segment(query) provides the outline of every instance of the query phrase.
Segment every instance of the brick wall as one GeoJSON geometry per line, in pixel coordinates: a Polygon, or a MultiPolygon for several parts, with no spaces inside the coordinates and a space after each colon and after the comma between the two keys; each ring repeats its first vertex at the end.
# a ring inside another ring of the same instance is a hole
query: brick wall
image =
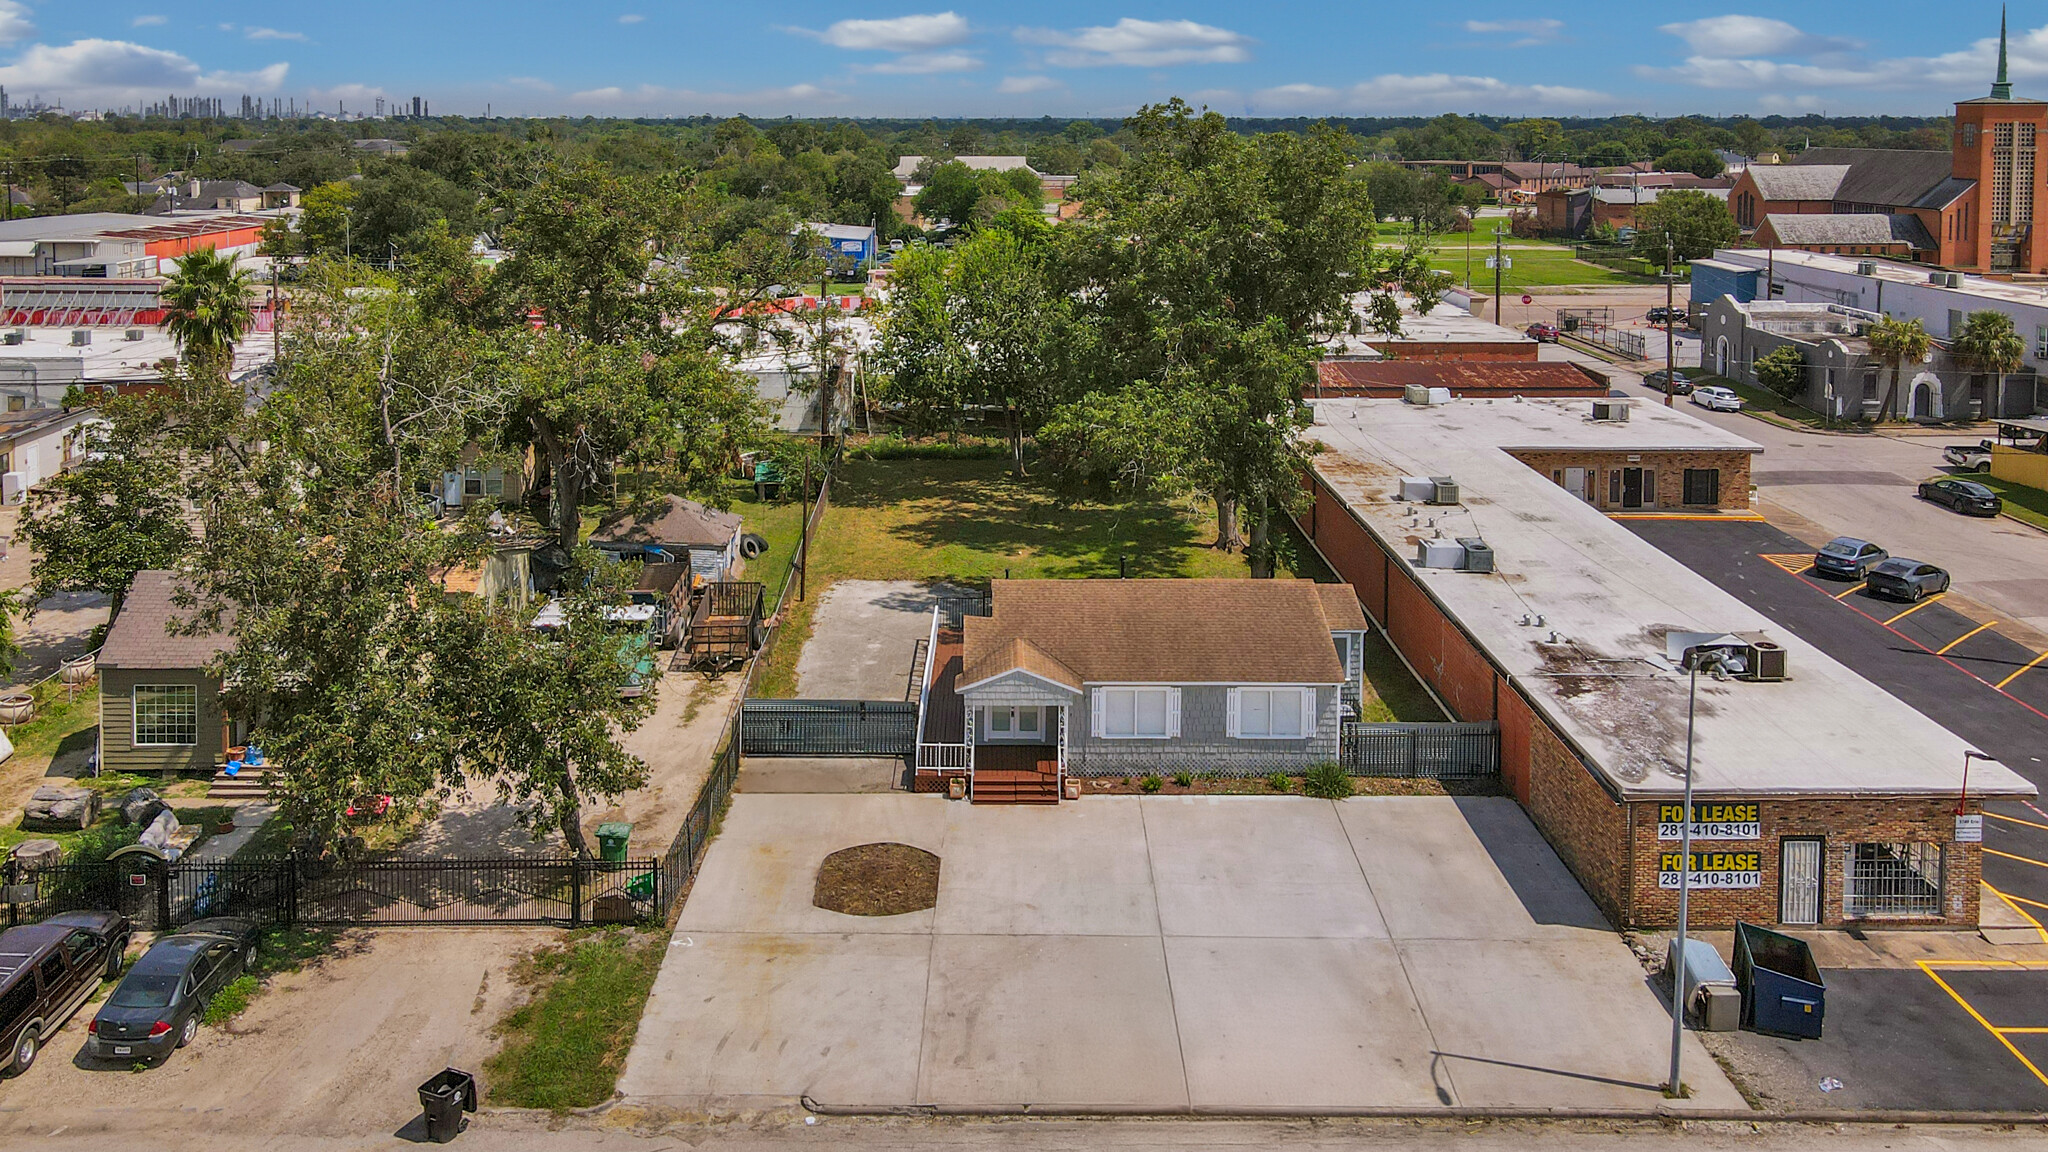
{"type": "Polygon", "coordinates": [[[1586,467],[1594,472],[1594,505],[1604,510],[1620,510],[1622,505],[1612,500],[1612,474],[1623,468],[1654,468],[1656,476],[1654,504],[1654,508],[1675,510],[1690,507],[1684,503],[1684,472],[1689,469],[1714,469],[1720,471],[1719,501],[1710,507],[1726,510],[1748,510],[1751,454],[1737,451],[1635,452],[1512,450],[1508,453],[1543,476],[1555,480],[1557,474],[1570,467],[1586,467]]]}
{"type": "Polygon", "coordinates": [[[1481,362],[1536,361],[1540,345],[1530,340],[1489,342],[1471,341],[1443,341],[1370,340],[1370,346],[1389,359],[1428,361],[1476,361],[1481,362]]]}
{"type": "MultiPolygon", "coordinates": [[[[1529,726],[1527,773],[1528,797],[1524,804],[1533,822],[1607,917],[1618,926],[1631,925],[1628,811],[1608,795],[1581,761],[1539,715],[1529,726]]],[[[1529,707],[1515,692],[1516,704],[1529,707]]]]}

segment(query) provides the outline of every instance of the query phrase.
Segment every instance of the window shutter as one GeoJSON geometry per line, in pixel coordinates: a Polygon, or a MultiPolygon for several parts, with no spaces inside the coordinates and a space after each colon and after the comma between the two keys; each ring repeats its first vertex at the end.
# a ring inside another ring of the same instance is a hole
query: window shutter
{"type": "Polygon", "coordinates": [[[1227,720],[1226,724],[1227,736],[1231,738],[1237,738],[1240,734],[1240,689],[1232,687],[1227,692],[1227,720]]]}
{"type": "Polygon", "coordinates": [[[1090,718],[1091,736],[1098,739],[1103,738],[1105,705],[1104,701],[1105,693],[1103,689],[1097,688],[1090,691],[1090,718]]]}
{"type": "Polygon", "coordinates": [[[1318,713],[1317,704],[1318,690],[1313,687],[1300,688],[1301,712],[1301,733],[1303,737],[1313,737],[1318,732],[1318,713]]]}
{"type": "Polygon", "coordinates": [[[1167,732],[1168,738],[1178,738],[1181,734],[1181,688],[1169,688],[1168,721],[1167,732]]]}

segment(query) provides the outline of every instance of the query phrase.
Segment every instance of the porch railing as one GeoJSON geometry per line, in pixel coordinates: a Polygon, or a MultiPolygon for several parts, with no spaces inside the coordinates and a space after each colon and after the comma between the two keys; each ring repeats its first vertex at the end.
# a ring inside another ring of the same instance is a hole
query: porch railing
{"type": "Polygon", "coordinates": [[[971,766],[970,748],[965,744],[927,743],[921,741],[918,745],[916,767],[920,769],[939,770],[968,770],[971,766]]]}

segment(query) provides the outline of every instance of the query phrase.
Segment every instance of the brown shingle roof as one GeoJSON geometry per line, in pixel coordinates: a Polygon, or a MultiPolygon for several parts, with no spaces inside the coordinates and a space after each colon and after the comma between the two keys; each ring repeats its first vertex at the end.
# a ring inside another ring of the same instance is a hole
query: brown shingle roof
{"type": "Polygon", "coordinates": [[[1010,671],[1021,670],[1079,691],[1084,685],[1084,678],[1056,658],[1046,653],[1028,640],[1019,637],[1010,640],[985,653],[974,663],[967,666],[961,674],[961,681],[970,685],[1010,671]]]}
{"type": "Polygon", "coordinates": [[[1331,631],[1365,631],[1368,627],[1361,605],[1354,590],[1347,584],[1329,584],[1318,583],[1314,586],[1321,601],[1325,620],[1331,631]]]}
{"type": "Polygon", "coordinates": [[[1354,601],[1342,624],[1332,624],[1319,586],[1307,580],[1196,579],[1102,580],[1002,580],[993,582],[992,616],[966,618],[963,683],[971,684],[1041,658],[1049,662],[1028,670],[1066,682],[1335,684],[1343,680],[1330,632],[1365,626],[1354,601]]]}
{"type": "Polygon", "coordinates": [[[705,547],[724,547],[741,527],[742,521],[738,515],[716,511],[697,502],[675,495],[666,495],[654,509],[621,514],[602,523],[591,535],[590,543],[624,543],[705,547]]]}
{"type": "Polygon", "coordinates": [[[1605,398],[1609,392],[1609,383],[1573,362],[1508,361],[1324,360],[1317,365],[1318,396],[1400,399],[1407,385],[1449,388],[1455,395],[1504,397],[1513,395],[1605,398]]]}
{"type": "Polygon", "coordinates": [[[231,635],[219,632],[194,635],[170,634],[165,626],[174,620],[190,620],[190,613],[172,602],[177,585],[174,573],[162,570],[138,571],[97,659],[100,666],[112,668],[164,670],[200,668],[234,643],[231,635]]]}

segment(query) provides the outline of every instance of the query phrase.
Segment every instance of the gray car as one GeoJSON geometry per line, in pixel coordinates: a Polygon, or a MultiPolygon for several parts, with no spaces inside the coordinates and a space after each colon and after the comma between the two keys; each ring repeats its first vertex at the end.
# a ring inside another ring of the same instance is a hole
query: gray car
{"type": "Polygon", "coordinates": [[[1941,567],[1911,559],[1895,557],[1884,561],[1871,571],[1866,582],[1866,588],[1871,594],[1915,603],[1929,595],[1947,591],[1951,582],[1950,575],[1941,567]]]}
{"type": "Polygon", "coordinates": [[[1856,538],[1844,536],[1836,538],[1818,550],[1815,556],[1814,567],[1817,573],[1854,579],[1862,579],[1889,556],[1888,552],[1878,545],[1856,538]]]}
{"type": "Polygon", "coordinates": [[[255,958],[258,928],[254,922],[234,917],[195,921],[180,932],[159,938],[114,988],[88,1027],[91,1053],[100,1059],[155,1064],[191,1042],[212,999],[229,983],[246,971],[255,958]]]}

